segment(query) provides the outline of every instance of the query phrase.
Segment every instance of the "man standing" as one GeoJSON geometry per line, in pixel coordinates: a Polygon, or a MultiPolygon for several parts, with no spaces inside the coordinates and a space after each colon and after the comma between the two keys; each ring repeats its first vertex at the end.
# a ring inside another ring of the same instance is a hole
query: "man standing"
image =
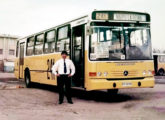
{"type": "Polygon", "coordinates": [[[67,58],[67,54],[68,55],[66,51],[62,51],[61,53],[61,57],[63,57],[57,61],[53,66],[52,68],[52,72],[56,77],[57,75],[57,84],[59,92],[59,104],[62,104],[63,103],[64,95],[64,84],[65,86],[65,91],[68,103],[73,104],[71,97],[71,78],[75,73],[75,67],[73,63],[70,59],[67,58]]]}

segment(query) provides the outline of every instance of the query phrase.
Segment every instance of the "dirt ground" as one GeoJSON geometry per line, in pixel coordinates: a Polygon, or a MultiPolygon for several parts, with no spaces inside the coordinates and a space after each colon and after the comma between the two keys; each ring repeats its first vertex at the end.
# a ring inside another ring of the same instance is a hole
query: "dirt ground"
{"type": "Polygon", "coordinates": [[[61,105],[58,104],[58,95],[57,90],[54,86],[39,85],[35,85],[35,88],[29,88],[6,89],[0,90],[0,120],[165,120],[165,84],[156,84],[155,88],[130,89],[126,89],[120,90],[118,95],[114,97],[110,97],[105,91],[100,91],[86,92],[82,90],[72,89],[73,96],[73,100],[74,104],[72,105],[67,103],[65,98],[65,103],[61,105]]]}

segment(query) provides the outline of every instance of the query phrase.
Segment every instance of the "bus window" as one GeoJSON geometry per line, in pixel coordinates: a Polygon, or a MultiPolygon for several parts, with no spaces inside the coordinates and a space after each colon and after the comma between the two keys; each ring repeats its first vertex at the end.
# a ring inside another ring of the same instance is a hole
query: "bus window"
{"type": "Polygon", "coordinates": [[[56,47],[56,51],[58,52],[62,52],[60,51],[66,50],[69,54],[69,44],[70,40],[69,35],[69,26],[65,26],[58,29],[58,37],[56,47]]]}
{"type": "Polygon", "coordinates": [[[55,31],[53,30],[48,32],[47,31],[46,36],[44,48],[44,53],[50,53],[54,52],[55,48],[55,31]]]}
{"type": "Polygon", "coordinates": [[[145,30],[135,30],[130,33],[130,42],[131,46],[138,46],[147,45],[148,43],[149,30],[148,32],[147,29],[143,29],[145,30]]]}
{"type": "Polygon", "coordinates": [[[19,49],[19,41],[17,42],[16,51],[16,57],[18,57],[19,49]]]}
{"type": "Polygon", "coordinates": [[[27,39],[27,50],[26,55],[28,56],[33,55],[34,41],[34,37],[31,37],[27,39]]]}
{"type": "Polygon", "coordinates": [[[93,32],[91,36],[90,45],[90,59],[93,60],[116,60],[125,59],[125,56],[123,51],[124,47],[124,39],[122,33],[122,28],[120,27],[93,27],[93,32]]]}
{"type": "Polygon", "coordinates": [[[165,61],[165,56],[161,55],[163,56],[159,56],[159,62],[164,63],[165,61]]]}
{"type": "Polygon", "coordinates": [[[44,34],[39,34],[41,35],[36,36],[35,45],[35,52],[34,50],[35,55],[42,54],[43,48],[44,34]]]}

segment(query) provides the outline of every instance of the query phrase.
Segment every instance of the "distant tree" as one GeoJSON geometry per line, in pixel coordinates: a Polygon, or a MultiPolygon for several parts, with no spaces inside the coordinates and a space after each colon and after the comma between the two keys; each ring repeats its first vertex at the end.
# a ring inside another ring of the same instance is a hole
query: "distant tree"
{"type": "Polygon", "coordinates": [[[156,53],[156,49],[154,47],[153,52],[154,53],[156,53]]]}
{"type": "MultiPolygon", "coordinates": [[[[161,51],[159,49],[155,48],[153,49],[153,53],[161,53],[161,51]]],[[[164,50],[164,52],[165,52],[165,51],[164,50]]]]}

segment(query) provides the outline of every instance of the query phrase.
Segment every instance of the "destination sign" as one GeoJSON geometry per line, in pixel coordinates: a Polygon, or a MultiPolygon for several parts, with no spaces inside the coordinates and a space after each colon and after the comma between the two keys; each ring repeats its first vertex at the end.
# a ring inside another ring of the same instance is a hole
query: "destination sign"
{"type": "Polygon", "coordinates": [[[141,21],[145,22],[146,20],[146,15],[132,14],[123,14],[117,13],[115,14],[114,15],[114,20],[124,21],[122,20],[127,21],[141,21]]]}
{"type": "Polygon", "coordinates": [[[135,12],[123,11],[94,11],[92,14],[92,19],[95,20],[105,20],[109,21],[107,20],[120,21],[133,21],[146,22],[150,22],[150,15],[146,13],[135,12]]]}
{"type": "Polygon", "coordinates": [[[109,18],[109,14],[105,13],[96,13],[96,19],[99,20],[108,20],[109,18]]]}

